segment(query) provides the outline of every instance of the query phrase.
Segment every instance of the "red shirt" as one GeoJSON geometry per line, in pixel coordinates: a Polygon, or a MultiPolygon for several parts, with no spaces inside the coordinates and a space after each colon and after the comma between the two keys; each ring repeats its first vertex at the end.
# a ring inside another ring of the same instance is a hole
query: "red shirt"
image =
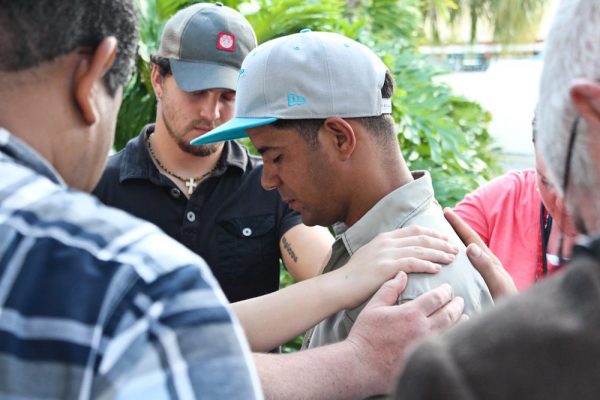
{"type": "Polygon", "coordinates": [[[536,272],[542,270],[541,261],[541,237],[540,214],[541,197],[536,190],[535,180],[536,174],[535,170],[530,169],[522,171],[512,171],[489,182],[467,196],[453,210],[470,225],[481,237],[491,250],[500,260],[513,279],[518,289],[522,290],[532,285],[536,279],[536,272]]]}

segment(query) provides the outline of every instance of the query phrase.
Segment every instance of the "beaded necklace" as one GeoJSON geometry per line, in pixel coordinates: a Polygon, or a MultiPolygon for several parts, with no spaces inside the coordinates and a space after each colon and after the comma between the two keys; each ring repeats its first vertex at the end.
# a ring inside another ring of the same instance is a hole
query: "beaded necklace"
{"type": "Polygon", "coordinates": [[[188,194],[191,195],[197,186],[205,179],[214,172],[214,168],[211,170],[198,177],[184,178],[178,175],[166,168],[163,164],[158,158],[154,152],[151,144],[150,135],[147,139],[147,145],[150,153],[152,157],[156,162],[161,169],[169,175],[185,183],[188,189],[188,194]]]}

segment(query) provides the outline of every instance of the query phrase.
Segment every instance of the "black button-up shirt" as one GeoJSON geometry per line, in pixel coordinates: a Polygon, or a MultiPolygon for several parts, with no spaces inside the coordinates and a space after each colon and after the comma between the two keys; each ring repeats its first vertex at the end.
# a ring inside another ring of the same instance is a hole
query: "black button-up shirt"
{"type": "Polygon", "coordinates": [[[122,151],[110,157],[105,171],[94,193],[105,204],[119,208],[141,218],[155,223],[169,235],[203,257],[211,268],[226,295],[231,302],[258,296],[278,289],[279,277],[280,240],[287,230],[301,222],[299,214],[291,210],[281,200],[277,191],[265,191],[260,184],[262,172],[262,163],[259,157],[251,156],[243,146],[234,141],[226,142],[216,168],[212,175],[201,183],[188,200],[172,181],[160,173],[151,158],[146,145],[146,138],[154,129],[154,125],[147,125],[139,136],[131,140],[122,151]]]}

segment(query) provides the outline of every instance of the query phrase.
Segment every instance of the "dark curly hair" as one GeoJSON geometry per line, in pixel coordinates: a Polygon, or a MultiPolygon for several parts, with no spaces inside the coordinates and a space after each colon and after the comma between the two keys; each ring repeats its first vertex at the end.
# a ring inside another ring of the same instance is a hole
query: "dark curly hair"
{"type": "Polygon", "coordinates": [[[150,54],[150,59],[151,65],[156,65],[158,69],[159,74],[163,77],[165,77],[170,74],[172,74],[170,63],[168,58],[163,57],[152,54],[151,56],[150,54]]]}
{"type": "Polygon", "coordinates": [[[136,14],[133,0],[0,0],[0,71],[21,71],[55,59],[78,48],[88,48],[95,49],[102,40],[109,36],[115,36],[118,41],[117,56],[111,69],[105,74],[104,79],[108,91],[114,95],[118,87],[124,85],[131,75],[137,42],[136,14]]]}

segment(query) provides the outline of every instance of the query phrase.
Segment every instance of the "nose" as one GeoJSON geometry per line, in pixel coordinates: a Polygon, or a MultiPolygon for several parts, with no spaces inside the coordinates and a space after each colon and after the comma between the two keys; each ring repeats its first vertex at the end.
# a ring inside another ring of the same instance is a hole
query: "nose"
{"type": "Polygon", "coordinates": [[[261,179],[261,183],[262,187],[266,190],[273,190],[278,188],[282,183],[276,171],[276,168],[270,166],[264,163],[263,167],[263,171],[261,179]]]}
{"type": "Polygon", "coordinates": [[[219,94],[212,90],[207,90],[202,92],[202,95],[199,100],[198,105],[201,119],[209,121],[214,121],[220,118],[219,101],[219,94]]]}

